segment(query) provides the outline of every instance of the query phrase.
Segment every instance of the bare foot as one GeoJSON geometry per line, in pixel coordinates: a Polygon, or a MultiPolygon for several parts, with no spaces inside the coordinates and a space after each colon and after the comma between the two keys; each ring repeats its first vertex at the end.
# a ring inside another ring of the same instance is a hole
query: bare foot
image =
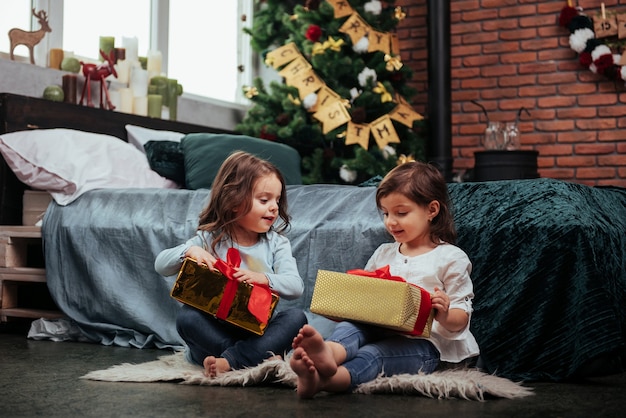
{"type": "Polygon", "coordinates": [[[204,369],[204,373],[206,377],[214,378],[220,374],[231,370],[228,361],[224,358],[211,356],[207,356],[203,361],[204,369]]]}
{"type": "Polygon", "coordinates": [[[302,347],[298,347],[294,351],[290,359],[290,365],[297,376],[297,393],[300,398],[313,398],[315,394],[320,391],[320,377],[313,361],[309,357],[306,352],[302,347]]]}
{"type": "Polygon", "coordinates": [[[337,370],[337,365],[332,350],[324,340],[321,334],[311,326],[307,324],[300,329],[298,334],[294,339],[292,345],[294,349],[302,348],[308,357],[314,364],[315,368],[321,377],[329,377],[334,375],[337,370]]]}

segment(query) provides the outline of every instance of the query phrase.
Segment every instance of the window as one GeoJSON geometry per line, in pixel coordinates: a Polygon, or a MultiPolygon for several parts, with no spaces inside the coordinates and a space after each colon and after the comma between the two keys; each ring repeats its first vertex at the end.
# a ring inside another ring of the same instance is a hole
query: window
{"type": "MultiPolygon", "coordinates": [[[[0,4],[0,35],[0,51],[10,53],[10,46],[9,37],[5,35],[13,28],[18,28],[26,30],[31,30],[31,19],[32,13],[30,9],[31,0],[13,0],[9,1],[3,0],[0,4]]],[[[28,49],[22,45],[15,48],[15,55],[28,56],[28,49]]],[[[33,30],[37,30],[39,27],[37,24],[33,30]]]]}
{"type": "MultiPolygon", "coordinates": [[[[137,37],[138,56],[147,56],[148,50],[157,50],[162,53],[163,71],[169,78],[175,78],[183,87],[185,94],[212,98],[227,102],[245,102],[241,89],[242,85],[250,84],[252,79],[252,51],[249,45],[249,38],[242,32],[243,23],[241,15],[252,16],[253,0],[109,0],[96,9],[86,8],[84,0],[2,0],[0,7],[0,33],[7,33],[13,26],[26,30],[37,30],[39,26],[36,19],[32,18],[31,7],[47,10],[51,30],[36,48],[36,62],[39,66],[47,62],[47,51],[51,48],[62,48],[78,57],[94,60],[98,58],[100,36],[115,36],[115,47],[123,47],[123,38],[137,37]]],[[[7,36],[0,41],[0,51],[9,53],[9,41],[7,36]]],[[[28,57],[28,49],[22,46],[15,49],[15,54],[28,57]]]]}

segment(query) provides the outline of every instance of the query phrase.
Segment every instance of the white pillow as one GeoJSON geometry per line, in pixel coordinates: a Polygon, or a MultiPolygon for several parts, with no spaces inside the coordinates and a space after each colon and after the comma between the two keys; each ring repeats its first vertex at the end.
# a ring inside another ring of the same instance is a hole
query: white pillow
{"type": "Polygon", "coordinates": [[[32,188],[49,192],[59,205],[67,205],[87,191],[100,188],[178,188],[177,184],[159,175],[151,169],[145,156],[133,146],[113,136],[68,129],[39,129],[41,130],[23,131],[0,135],[0,151],[8,165],[13,171],[18,179],[32,188]]]}
{"type": "Polygon", "coordinates": [[[124,127],[126,128],[128,142],[133,145],[143,153],[145,153],[144,145],[149,141],[167,141],[180,142],[185,135],[185,134],[177,132],[162,130],[155,130],[128,124],[124,127]]]}

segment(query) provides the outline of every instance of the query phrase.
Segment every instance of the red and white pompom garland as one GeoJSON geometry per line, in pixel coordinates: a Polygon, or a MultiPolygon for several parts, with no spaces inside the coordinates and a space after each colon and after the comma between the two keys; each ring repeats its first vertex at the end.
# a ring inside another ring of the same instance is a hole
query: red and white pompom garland
{"type": "Polygon", "coordinates": [[[559,25],[570,30],[569,44],[571,49],[579,54],[579,60],[580,64],[594,73],[603,75],[611,79],[626,81],[626,66],[620,64],[621,58],[621,54],[613,54],[610,48],[597,38],[593,29],[593,22],[589,17],[582,13],[582,9],[572,7],[568,4],[563,8],[559,17],[559,25]]]}

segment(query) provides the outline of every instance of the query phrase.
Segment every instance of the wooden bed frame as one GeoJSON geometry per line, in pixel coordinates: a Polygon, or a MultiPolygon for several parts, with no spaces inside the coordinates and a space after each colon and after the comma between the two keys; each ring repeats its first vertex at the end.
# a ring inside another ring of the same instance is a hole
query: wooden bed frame
{"type": "MultiPolygon", "coordinates": [[[[53,102],[48,100],[5,93],[0,93],[0,134],[33,129],[65,128],[115,136],[128,142],[125,126],[129,124],[157,130],[165,130],[184,133],[202,132],[217,133],[233,133],[226,130],[187,123],[147,117],[60,102],[53,102]]],[[[23,192],[29,187],[18,180],[4,160],[0,157],[0,225],[20,225],[22,221],[22,204],[23,192]]]]}

